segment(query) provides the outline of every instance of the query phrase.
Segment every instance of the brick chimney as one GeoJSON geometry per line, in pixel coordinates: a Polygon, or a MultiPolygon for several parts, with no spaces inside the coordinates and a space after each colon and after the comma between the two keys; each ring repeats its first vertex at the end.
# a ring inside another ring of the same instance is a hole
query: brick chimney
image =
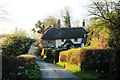
{"type": "Polygon", "coordinates": [[[61,26],[60,24],[60,20],[59,18],[57,24],[58,22],[58,28],[62,27],[61,26]]]}
{"type": "Polygon", "coordinates": [[[85,20],[83,18],[83,27],[85,30],[85,20]]]}

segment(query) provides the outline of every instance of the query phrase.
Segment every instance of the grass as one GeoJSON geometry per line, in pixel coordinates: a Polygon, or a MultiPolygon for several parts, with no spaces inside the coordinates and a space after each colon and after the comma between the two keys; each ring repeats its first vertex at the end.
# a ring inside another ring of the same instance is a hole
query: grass
{"type": "Polygon", "coordinates": [[[103,78],[105,78],[105,75],[100,73],[94,72],[89,72],[81,71],[81,68],[79,66],[75,65],[65,62],[59,62],[57,63],[56,64],[56,65],[61,67],[62,68],[66,69],[67,70],[71,72],[80,78],[84,80],[108,80],[103,78]],[[65,68],[64,68],[64,64],[65,64],[65,68]]]}

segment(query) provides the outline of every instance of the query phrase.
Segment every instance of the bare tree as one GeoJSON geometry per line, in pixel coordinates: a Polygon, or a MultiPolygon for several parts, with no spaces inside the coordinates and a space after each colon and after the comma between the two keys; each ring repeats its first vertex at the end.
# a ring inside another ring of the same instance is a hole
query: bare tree
{"type": "MultiPolygon", "coordinates": [[[[92,0],[93,4],[90,6],[90,10],[89,11],[90,15],[94,15],[99,18],[102,18],[108,21],[116,26],[120,26],[120,23],[118,22],[116,22],[116,20],[120,20],[120,14],[117,9],[119,8],[117,8],[118,6],[114,3],[116,2],[111,2],[106,0],[100,1],[94,1],[92,0]]],[[[120,2],[117,3],[120,4],[120,2]]]]}
{"type": "Polygon", "coordinates": [[[0,20],[3,21],[7,20],[8,19],[4,16],[8,15],[8,12],[3,9],[1,5],[0,7],[0,20]]]}

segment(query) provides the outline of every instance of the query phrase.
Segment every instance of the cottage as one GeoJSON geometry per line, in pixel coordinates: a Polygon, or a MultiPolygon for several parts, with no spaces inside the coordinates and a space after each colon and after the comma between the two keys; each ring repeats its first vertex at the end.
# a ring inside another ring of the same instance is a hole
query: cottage
{"type": "Polygon", "coordinates": [[[66,47],[64,46],[70,46],[74,48],[82,47],[80,48],[84,47],[85,43],[86,45],[87,37],[86,32],[84,28],[85,24],[85,22],[83,22],[83,27],[67,27],[61,28],[60,25],[60,20],[58,20],[58,27],[56,28],[54,27],[50,27],[47,31],[46,29],[46,33],[45,31],[42,37],[41,36],[42,42],[42,47],[44,48],[53,47],[58,48],[62,46],[66,47]]]}

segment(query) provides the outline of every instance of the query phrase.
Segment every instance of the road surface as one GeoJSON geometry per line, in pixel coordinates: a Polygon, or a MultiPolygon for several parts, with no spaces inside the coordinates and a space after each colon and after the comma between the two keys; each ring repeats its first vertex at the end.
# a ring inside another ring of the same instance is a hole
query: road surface
{"type": "MultiPolygon", "coordinates": [[[[44,62],[46,61],[43,61],[40,59],[36,57],[36,62],[40,68],[41,74],[41,80],[82,80],[80,79],[70,72],[55,65],[50,63],[44,62]]],[[[36,53],[35,49],[36,43],[33,43],[31,46],[30,50],[29,50],[28,54],[35,55],[36,53]]]]}

